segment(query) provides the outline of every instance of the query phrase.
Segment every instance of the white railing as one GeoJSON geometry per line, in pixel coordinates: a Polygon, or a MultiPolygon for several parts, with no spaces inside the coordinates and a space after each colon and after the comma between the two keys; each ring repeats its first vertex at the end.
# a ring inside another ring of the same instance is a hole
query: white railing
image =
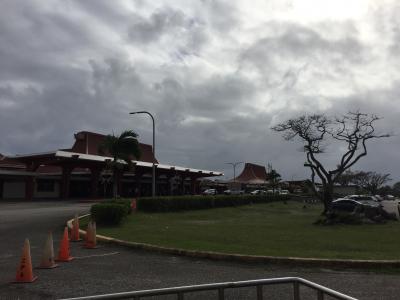
{"type": "Polygon", "coordinates": [[[146,297],[166,295],[176,295],[178,300],[184,300],[185,293],[191,293],[203,291],[217,291],[217,300],[225,300],[225,290],[246,287],[255,287],[257,295],[255,299],[260,300],[266,299],[264,297],[263,286],[281,284],[291,284],[293,291],[293,300],[301,300],[300,290],[300,286],[303,285],[316,291],[316,300],[324,300],[325,296],[327,295],[340,300],[357,300],[357,299],[315,283],[298,277],[285,277],[283,278],[276,278],[255,280],[217,283],[197,285],[167,288],[136,291],[98,295],[81,297],[64,299],[62,300],[80,300],[115,299],[131,299],[138,300],[146,297]]]}

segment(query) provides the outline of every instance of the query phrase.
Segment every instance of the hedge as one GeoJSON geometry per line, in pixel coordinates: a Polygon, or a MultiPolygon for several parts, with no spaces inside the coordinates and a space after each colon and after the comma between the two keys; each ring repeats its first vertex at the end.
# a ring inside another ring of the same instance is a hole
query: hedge
{"type": "Polygon", "coordinates": [[[91,210],[91,216],[95,221],[96,223],[106,225],[117,225],[121,223],[123,219],[127,216],[129,210],[127,206],[123,203],[118,203],[111,201],[107,201],[109,202],[105,202],[92,205],[91,210]]]}
{"type": "Polygon", "coordinates": [[[126,206],[128,210],[128,214],[132,213],[131,200],[127,199],[119,198],[117,199],[113,199],[106,202],[104,203],[113,203],[122,205],[126,206]]]}
{"type": "Polygon", "coordinates": [[[174,211],[193,210],[214,208],[236,206],[260,203],[265,203],[275,201],[286,201],[291,197],[284,195],[215,195],[217,196],[208,195],[206,196],[166,196],[150,198],[139,198],[137,201],[137,208],[139,211],[150,212],[167,212],[174,211]]]}

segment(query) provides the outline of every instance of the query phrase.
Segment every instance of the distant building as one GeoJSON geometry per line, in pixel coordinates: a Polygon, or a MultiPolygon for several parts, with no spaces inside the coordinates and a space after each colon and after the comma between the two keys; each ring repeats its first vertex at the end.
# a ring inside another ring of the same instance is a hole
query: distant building
{"type": "MultiPolygon", "coordinates": [[[[113,158],[98,154],[98,149],[106,135],[86,131],[82,131],[75,134],[75,142],[71,148],[33,154],[9,156],[0,155],[0,199],[10,199],[23,198],[29,200],[36,198],[86,198],[111,197],[113,188],[111,172],[106,169],[107,162],[113,158]]],[[[199,193],[199,179],[203,178],[224,175],[220,172],[162,164],[153,156],[152,146],[140,142],[139,146],[142,154],[139,160],[133,160],[134,170],[124,173],[122,178],[118,178],[118,192],[120,196],[151,195],[151,178],[153,161],[156,165],[156,193],[160,195],[181,194],[192,194],[199,193]]]]}
{"type": "Polygon", "coordinates": [[[308,179],[304,180],[292,180],[283,182],[288,190],[293,193],[313,193],[311,187],[312,182],[308,179]]]}
{"type": "Polygon", "coordinates": [[[259,188],[265,188],[269,184],[268,175],[266,170],[264,166],[251,163],[245,163],[244,169],[235,179],[223,180],[216,179],[214,180],[206,179],[202,179],[200,185],[202,190],[210,188],[216,189],[218,193],[223,193],[224,190],[228,189],[235,190],[239,189],[248,190],[253,190],[259,188]]]}

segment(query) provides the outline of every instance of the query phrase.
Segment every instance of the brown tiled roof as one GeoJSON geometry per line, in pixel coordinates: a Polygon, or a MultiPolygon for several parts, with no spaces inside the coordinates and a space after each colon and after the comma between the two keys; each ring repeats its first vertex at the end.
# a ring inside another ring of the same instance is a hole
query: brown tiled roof
{"type": "Polygon", "coordinates": [[[0,155],[0,168],[3,169],[8,169],[13,170],[18,169],[16,170],[26,169],[26,166],[23,164],[13,159],[7,157],[1,154],[0,155]]]}
{"type": "Polygon", "coordinates": [[[269,179],[268,178],[266,170],[264,166],[254,164],[250,163],[245,163],[245,167],[240,175],[236,177],[236,181],[238,182],[247,183],[262,183],[269,179]]]}
{"type": "MultiPolygon", "coordinates": [[[[103,141],[105,137],[105,135],[97,133],[85,131],[82,131],[75,134],[75,143],[69,151],[73,152],[89,154],[96,155],[100,155],[98,150],[100,145],[103,141]]],[[[141,156],[139,160],[146,162],[153,162],[158,163],[157,159],[153,155],[152,150],[152,146],[147,144],[139,143],[139,147],[141,151],[141,156]]]]}

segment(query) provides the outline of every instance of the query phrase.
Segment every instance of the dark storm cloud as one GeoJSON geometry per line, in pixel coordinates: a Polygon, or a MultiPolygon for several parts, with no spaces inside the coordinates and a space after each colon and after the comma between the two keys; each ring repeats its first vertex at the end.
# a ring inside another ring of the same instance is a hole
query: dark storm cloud
{"type": "Polygon", "coordinates": [[[188,100],[193,110],[200,112],[206,112],[219,114],[224,113],[229,114],[233,111],[241,111],[241,106],[245,105],[247,99],[251,99],[255,90],[253,84],[245,78],[237,75],[238,74],[227,74],[224,76],[213,76],[200,84],[196,85],[190,87],[189,92],[188,100]]]}
{"type": "MultiPolygon", "coordinates": [[[[149,5],[146,1],[119,2],[115,1],[69,1],[59,2],[25,1],[4,1],[0,15],[0,133],[2,137],[0,152],[10,154],[36,152],[68,147],[72,144],[74,131],[89,130],[105,133],[118,132],[130,127],[140,134],[141,141],[151,143],[151,122],[147,116],[129,116],[128,111],[145,110],[153,112],[156,118],[158,157],[162,162],[193,167],[226,171],[228,177],[232,177],[232,171],[225,161],[246,161],[264,164],[271,163],[288,179],[300,179],[309,174],[303,168],[304,154],[297,151],[301,143],[283,141],[281,137],[270,130],[271,126],[289,117],[312,112],[341,113],[358,108],[384,116],[379,128],[385,131],[398,124],[400,88],[398,74],[392,71],[392,84],[378,88],[380,75],[373,64],[382,59],[378,50],[363,41],[354,26],[334,22],[316,25],[301,25],[292,20],[268,22],[256,38],[245,35],[239,2],[206,0],[193,3],[194,9],[187,5],[166,3],[149,5]],[[377,72],[375,85],[355,80],[371,70],[377,72]],[[330,35],[319,28],[336,28],[341,34],[330,35]],[[340,84],[351,89],[342,93],[340,84]]],[[[370,155],[359,165],[364,169],[390,173],[400,178],[397,150],[400,143],[396,135],[383,144],[372,143],[370,155]]],[[[337,156],[332,152],[326,159],[333,162],[337,156]]]]}
{"type": "Polygon", "coordinates": [[[130,25],[127,31],[128,41],[137,47],[153,47],[158,43],[165,43],[166,46],[179,42],[175,49],[172,46],[169,50],[172,59],[179,61],[184,61],[186,56],[191,55],[200,55],[201,50],[207,43],[209,36],[206,30],[206,26],[205,21],[199,18],[195,18],[187,15],[180,10],[167,7],[163,7],[153,12],[149,17],[143,17],[136,15],[129,20],[130,25]]]}

